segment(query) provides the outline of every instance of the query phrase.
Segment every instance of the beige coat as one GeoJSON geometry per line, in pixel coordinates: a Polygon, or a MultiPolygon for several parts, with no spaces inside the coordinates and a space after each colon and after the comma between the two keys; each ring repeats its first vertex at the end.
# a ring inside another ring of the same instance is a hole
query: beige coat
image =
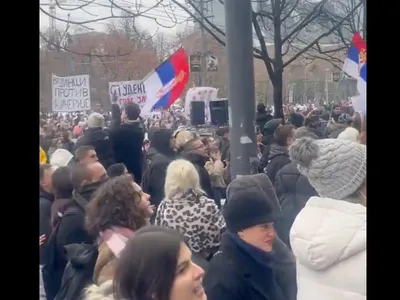
{"type": "Polygon", "coordinates": [[[224,178],[225,172],[226,170],[222,161],[218,160],[214,162],[211,158],[210,160],[206,162],[205,167],[210,176],[210,179],[213,187],[221,188],[225,188],[226,184],[224,178]]]}

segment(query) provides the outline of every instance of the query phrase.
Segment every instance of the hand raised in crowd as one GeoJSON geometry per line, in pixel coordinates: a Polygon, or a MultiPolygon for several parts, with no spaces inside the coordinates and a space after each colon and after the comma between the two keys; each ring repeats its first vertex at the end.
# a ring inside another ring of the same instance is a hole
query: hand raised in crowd
{"type": "Polygon", "coordinates": [[[220,152],[219,151],[210,155],[211,157],[214,161],[221,160],[221,156],[222,157],[220,152]]]}
{"type": "Polygon", "coordinates": [[[44,241],[46,240],[46,236],[45,235],[41,235],[39,238],[39,246],[43,245],[44,241]]]}

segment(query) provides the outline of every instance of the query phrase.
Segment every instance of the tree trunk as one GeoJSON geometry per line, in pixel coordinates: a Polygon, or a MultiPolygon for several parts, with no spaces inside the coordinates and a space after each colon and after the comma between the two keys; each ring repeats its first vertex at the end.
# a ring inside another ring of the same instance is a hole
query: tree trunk
{"type": "Polygon", "coordinates": [[[283,99],[282,95],[283,83],[283,67],[282,46],[281,25],[282,27],[281,16],[282,11],[281,8],[281,1],[276,0],[273,9],[273,18],[274,40],[274,53],[275,57],[273,65],[274,65],[273,95],[274,107],[274,118],[282,118],[284,121],[283,108],[283,99]]]}
{"type": "Polygon", "coordinates": [[[274,118],[284,118],[283,109],[283,97],[282,93],[283,87],[283,73],[282,68],[279,72],[277,69],[274,73],[273,96],[274,108],[274,118]]]}

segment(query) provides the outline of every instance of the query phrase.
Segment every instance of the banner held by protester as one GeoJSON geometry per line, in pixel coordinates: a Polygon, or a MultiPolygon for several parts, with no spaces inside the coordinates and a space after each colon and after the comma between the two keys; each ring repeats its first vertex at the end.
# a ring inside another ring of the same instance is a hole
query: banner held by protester
{"type": "Polygon", "coordinates": [[[111,103],[113,103],[113,95],[116,95],[118,97],[117,104],[121,106],[126,103],[132,102],[136,103],[141,107],[145,105],[146,101],[146,90],[145,86],[141,80],[132,80],[130,81],[109,82],[109,95],[111,103]]]}

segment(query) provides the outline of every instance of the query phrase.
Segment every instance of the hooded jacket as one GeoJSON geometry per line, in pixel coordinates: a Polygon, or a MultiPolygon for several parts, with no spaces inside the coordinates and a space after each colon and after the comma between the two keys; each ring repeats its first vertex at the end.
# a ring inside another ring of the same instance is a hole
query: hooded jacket
{"type": "Polygon", "coordinates": [[[334,300],[338,299],[345,300],[361,300],[366,299],[366,207],[359,204],[350,203],[345,201],[318,197],[311,197],[303,210],[299,213],[290,231],[290,241],[297,265],[297,279],[298,289],[297,300],[334,300]]]}

